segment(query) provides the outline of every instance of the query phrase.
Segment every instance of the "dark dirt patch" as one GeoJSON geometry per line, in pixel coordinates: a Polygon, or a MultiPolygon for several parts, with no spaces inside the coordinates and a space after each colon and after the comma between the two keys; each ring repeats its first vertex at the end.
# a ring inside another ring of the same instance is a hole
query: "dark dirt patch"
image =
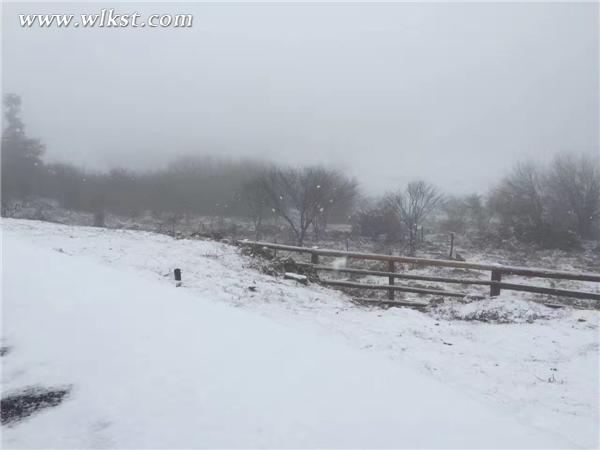
{"type": "Polygon", "coordinates": [[[0,357],[3,357],[6,356],[11,350],[12,349],[8,346],[0,346],[0,357]]]}
{"type": "Polygon", "coordinates": [[[1,425],[10,425],[20,421],[25,418],[30,416],[39,410],[46,408],[58,406],[70,392],[71,387],[51,388],[46,388],[38,386],[32,386],[24,389],[24,390],[7,395],[2,398],[0,404],[1,425]]]}

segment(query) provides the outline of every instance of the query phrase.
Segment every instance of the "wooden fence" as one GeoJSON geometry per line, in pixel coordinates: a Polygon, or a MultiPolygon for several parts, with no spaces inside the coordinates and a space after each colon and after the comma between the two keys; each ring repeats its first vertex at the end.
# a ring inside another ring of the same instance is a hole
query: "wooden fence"
{"type": "Polygon", "coordinates": [[[507,266],[495,264],[483,264],[441,259],[429,259],[390,255],[343,251],[339,250],[302,247],[264,242],[242,240],[238,241],[238,245],[266,248],[291,252],[311,254],[311,263],[298,263],[306,267],[310,267],[318,271],[332,271],[351,274],[388,277],[388,284],[368,284],[348,281],[322,280],[323,284],[332,286],[359,289],[387,290],[389,300],[393,300],[396,291],[445,296],[464,297],[465,293],[454,291],[437,289],[421,288],[403,285],[396,285],[396,279],[425,281],[454,284],[484,285],[490,287],[490,296],[498,296],[502,290],[512,290],[544,294],[581,299],[600,300],[600,293],[595,292],[561,289],[531,285],[514,284],[503,281],[503,277],[514,276],[580,281],[600,282],[600,273],[595,273],[560,271],[535,268],[507,266]],[[395,271],[398,263],[410,264],[418,266],[430,266],[445,267],[486,271],[492,273],[489,280],[443,277],[419,275],[395,271]],[[370,270],[351,268],[339,268],[320,264],[320,256],[327,257],[342,257],[361,260],[382,261],[387,263],[387,271],[370,270]]]}

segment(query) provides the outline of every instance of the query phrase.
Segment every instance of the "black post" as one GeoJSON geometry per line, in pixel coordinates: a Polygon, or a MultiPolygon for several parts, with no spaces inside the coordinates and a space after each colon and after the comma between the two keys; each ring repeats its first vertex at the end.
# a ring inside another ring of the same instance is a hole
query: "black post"
{"type": "Polygon", "coordinates": [[[174,275],[177,287],[181,286],[181,279],[182,281],[181,273],[181,269],[177,268],[175,269],[174,270],[174,275]]]}

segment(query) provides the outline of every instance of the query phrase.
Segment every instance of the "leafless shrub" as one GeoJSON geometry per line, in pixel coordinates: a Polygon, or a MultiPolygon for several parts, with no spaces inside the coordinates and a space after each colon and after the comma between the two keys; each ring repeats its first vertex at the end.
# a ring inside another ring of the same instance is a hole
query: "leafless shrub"
{"type": "Polygon", "coordinates": [[[393,210],[384,202],[380,201],[373,205],[365,204],[351,217],[352,234],[373,239],[377,239],[384,235],[386,242],[397,242],[403,239],[403,230],[401,222],[393,210]]]}

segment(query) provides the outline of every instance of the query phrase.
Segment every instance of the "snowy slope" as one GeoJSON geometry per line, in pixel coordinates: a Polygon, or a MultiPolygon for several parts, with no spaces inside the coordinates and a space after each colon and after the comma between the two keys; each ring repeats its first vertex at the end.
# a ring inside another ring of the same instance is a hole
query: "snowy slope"
{"type": "Polygon", "coordinates": [[[591,312],[560,312],[543,324],[496,326],[448,321],[412,311],[368,311],[352,307],[341,294],[313,286],[304,287],[243,269],[246,261],[231,247],[211,242],[176,241],[154,234],[59,226],[37,222],[4,220],[3,224],[3,343],[13,349],[3,360],[3,393],[34,384],[74,386],[70,397],[58,407],[41,412],[18,425],[3,428],[3,447],[135,448],[218,447],[567,447],[597,445],[597,399],[597,317],[591,312]],[[551,345],[560,378],[567,376],[568,383],[535,382],[549,355],[545,339],[559,343],[551,345]],[[184,287],[177,289],[165,274],[176,265],[184,270],[184,287]],[[529,389],[524,388],[519,370],[539,370],[529,389]],[[503,383],[487,373],[492,362],[508,366],[497,369],[509,379],[503,383]],[[503,405],[491,390],[504,390],[508,383],[514,388],[505,392],[503,405]],[[532,408],[520,414],[520,400],[534,399],[532,408]],[[522,361],[524,354],[536,355],[539,361],[522,361]],[[558,408],[566,402],[573,415],[558,408]],[[484,374],[473,373],[477,365],[484,374]]]}

